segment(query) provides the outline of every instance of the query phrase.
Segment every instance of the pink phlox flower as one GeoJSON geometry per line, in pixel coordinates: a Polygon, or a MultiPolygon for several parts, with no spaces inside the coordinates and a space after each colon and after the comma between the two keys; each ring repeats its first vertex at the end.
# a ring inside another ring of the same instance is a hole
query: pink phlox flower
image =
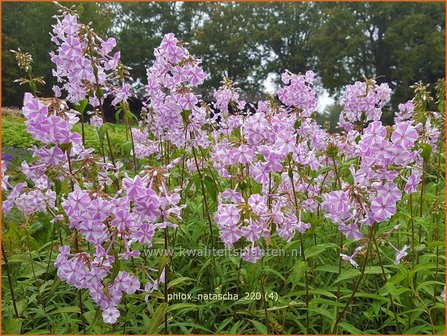
{"type": "Polygon", "coordinates": [[[402,249],[400,250],[394,246],[391,242],[388,242],[389,244],[396,253],[395,259],[394,263],[397,265],[400,263],[401,259],[408,255],[407,251],[409,247],[410,246],[404,245],[402,249]]]}
{"type": "Polygon", "coordinates": [[[341,224],[343,225],[339,225],[339,229],[348,239],[359,240],[362,238],[363,238],[363,233],[359,231],[358,225],[356,224],[349,224],[345,225],[341,224]]]}
{"type": "Polygon", "coordinates": [[[226,248],[231,248],[235,242],[236,242],[241,238],[243,234],[242,232],[236,224],[229,224],[231,225],[227,225],[220,228],[220,237],[222,241],[223,241],[226,248]]]}
{"type": "Polygon", "coordinates": [[[387,197],[397,202],[401,199],[402,195],[401,191],[399,189],[396,184],[397,183],[391,182],[387,182],[377,188],[378,195],[383,195],[381,196],[387,197]]]}
{"type": "Polygon", "coordinates": [[[283,155],[286,155],[294,151],[296,143],[296,134],[295,134],[288,132],[284,132],[279,134],[274,145],[283,155]]]}
{"type": "Polygon", "coordinates": [[[222,194],[226,201],[232,203],[240,203],[243,201],[242,194],[232,189],[226,189],[222,194]]]}
{"type": "Polygon", "coordinates": [[[396,200],[388,196],[379,195],[371,200],[371,204],[370,208],[372,213],[372,217],[376,222],[380,222],[388,219],[392,217],[396,212],[396,200]]]}
{"type": "Polygon", "coordinates": [[[103,321],[106,323],[112,324],[116,323],[117,320],[120,315],[120,313],[118,309],[114,306],[111,305],[104,310],[102,312],[103,321]]]}
{"type": "Polygon", "coordinates": [[[415,128],[411,124],[411,122],[400,122],[394,126],[395,128],[391,136],[391,140],[395,145],[405,149],[411,148],[414,144],[418,137],[418,133],[415,128]]]}
{"type": "Polygon", "coordinates": [[[250,220],[249,225],[243,227],[242,230],[242,235],[248,240],[252,242],[254,242],[260,239],[263,231],[263,227],[252,221],[251,222],[250,220]]]}
{"type": "Polygon", "coordinates": [[[406,179],[406,183],[404,189],[407,194],[410,194],[416,191],[421,181],[421,175],[422,175],[419,171],[415,171],[406,179]]]}
{"type": "Polygon", "coordinates": [[[239,147],[235,148],[234,148],[230,151],[230,155],[235,161],[239,163],[244,164],[248,163],[253,160],[255,156],[253,150],[247,145],[244,144],[239,147]]]}
{"type": "Polygon", "coordinates": [[[240,216],[239,211],[235,205],[231,204],[220,204],[218,207],[217,211],[214,216],[215,219],[219,227],[230,226],[235,225],[239,222],[240,218],[240,216]]]}
{"type": "Polygon", "coordinates": [[[4,216],[6,217],[12,208],[17,197],[19,197],[20,193],[25,186],[26,186],[26,182],[21,182],[14,186],[13,190],[11,192],[3,203],[2,206],[2,211],[4,216]]]}
{"type": "Polygon", "coordinates": [[[249,262],[254,263],[263,257],[265,253],[264,252],[260,247],[256,246],[253,246],[245,248],[242,254],[242,259],[249,262]]]}
{"type": "Polygon", "coordinates": [[[340,256],[341,256],[343,260],[348,261],[352,264],[351,265],[355,267],[356,268],[359,266],[357,262],[354,259],[354,258],[363,248],[363,246],[360,246],[355,249],[353,254],[350,256],[341,253],[340,256]]]}
{"type": "Polygon", "coordinates": [[[249,198],[247,202],[255,213],[259,215],[261,215],[268,211],[268,210],[266,202],[267,200],[265,195],[254,194],[249,197],[249,198]]]}
{"type": "Polygon", "coordinates": [[[150,248],[152,245],[152,240],[155,233],[154,226],[151,224],[146,223],[141,225],[140,225],[137,232],[136,231],[135,237],[141,244],[145,244],[149,246],[150,248]]]}

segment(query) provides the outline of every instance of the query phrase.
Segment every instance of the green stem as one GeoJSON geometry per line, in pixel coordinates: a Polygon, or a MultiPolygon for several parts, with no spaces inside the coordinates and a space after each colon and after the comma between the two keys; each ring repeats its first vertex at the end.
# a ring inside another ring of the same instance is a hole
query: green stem
{"type": "MultiPolygon", "coordinates": [[[[220,192],[221,191],[220,186],[217,181],[218,181],[218,179],[214,174],[214,173],[212,169],[209,169],[209,170],[212,180],[214,183],[218,192],[220,192]]],[[[204,152],[202,148],[200,147],[198,147],[201,153],[203,158],[206,158],[207,156],[204,152]]]]}
{"type": "MultiPolygon", "coordinates": [[[[438,155],[437,160],[437,171],[438,173],[436,178],[435,195],[438,195],[439,184],[440,180],[440,174],[439,174],[441,167],[441,157],[442,156],[438,155]]],[[[434,236],[435,234],[434,240],[437,241],[439,240],[439,222],[438,217],[436,212],[433,212],[432,221],[432,227],[436,221],[435,233],[434,236]]],[[[433,280],[436,281],[438,280],[439,262],[439,246],[436,246],[436,267],[434,276],[433,280]]],[[[433,290],[433,305],[435,305],[436,301],[436,297],[437,285],[435,282],[433,290]]],[[[433,243],[433,238],[432,241],[433,243]]]]}
{"type": "MultiPolygon", "coordinates": [[[[83,317],[84,313],[83,305],[82,292],[80,291],[78,291],[79,304],[80,312],[80,318],[82,326],[83,334],[87,333],[86,332],[86,329],[85,322],[83,317]]],[[[79,253],[79,251],[78,234],[76,230],[75,232],[74,241],[76,254],[77,253],[79,253]]]]}
{"type": "Polygon", "coordinates": [[[124,111],[124,117],[126,124],[126,137],[127,135],[127,129],[129,129],[130,136],[132,149],[132,153],[134,170],[135,174],[137,174],[137,161],[135,151],[134,138],[132,132],[132,128],[129,122],[129,118],[126,116],[130,113],[131,115],[131,112],[128,104],[127,102],[123,104],[122,104],[124,111]]]}
{"type": "Polygon", "coordinates": [[[11,294],[11,298],[15,315],[16,318],[19,318],[19,315],[17,307],[14,293],[11,276],[9,265],[8,261],[3,242],[1,244],[3,260],[4,260],[8,280],[9,288],[11,294]]]}
{"type": "Polygon", "coordinates": [[[338,316],[336,320],[335,324],[333,328],[332,334],[336,334],[338,327],[339,324],[343,316],[347,309],[350,305],[358,289],[360,284],[364,277],[366,265],[368,260],[368,257],[370,253],[372,237],[374,235],[372,227],[370,227],[369,232],[369,237],[368,241],[367,250],[363,264],[362,263],[361,273],[356,283],[355,284],[350,297],[348,301],[341,312],[338,316]]]}
{"type": "MultiPolygon", "coordinates": [[[[340,232],[339,251],[338,270],[338,276],[340,276],[342,271],[342,259],[341,254],[343,251],[343,233],[340,232]]],[[[341,286],[340,288],[340,283],[337,283],[337,287],[336,302],[339,303],[340,301],[340,296],[341,298],[340,292],[341,286]]],[[[339,307],[337,304],[336,309],[336,316],[338,316],[339,312],[339,307]]],[[[337,331],[338,330],[334,331],[337,332],[337,331]]]]}
{"type": "MultiPolygon", "coordinates": [[[[412,267],[414,270],[415,262],[415,227],[413,211],[413,198],[411,193],[409,196],[410,215],[411,233],[411,252],[412,258],[411,257],[412,267]]],[[[410,311],[408,319],[408,329],[410,328],[412,315],[411,311],[414,307],[414,299],[413,301],[414,296],[412,292],[411,294],[410,303],[410,311]]],[[[413,282],[414,280],[414,274],[413,276],[413,282]]]]}
{"type": "Polygon", "coordinates": [[[81,112],[80,115],[81,124],[81,128],[82,142],[83,146],[85,146],[85,131],[84,122],[85,124],[83,112],[81,112]]]}
{"type": "MultiPolygon", "coordinates": [[[[421,183],[420,199],[419,216],[422,217],[423,211],[423,204],[425,188],[426,180],[426,163],[424,159],[423,161],[423,167],[421,183]]],[[[422,224],[419,224],[418,233],[418,240],[419,244],[421,243],[422,239],[422,224]]],[[[419,263],[419,253],[417,253],[417,257],[416,261],[418,265],[419,263]]]]}
{"type": "Polygon", "coordinates": [[[34,267],[33,262],[31,251],[29,236],[29,233],[27,229],[26,231],[26,237],[28,250],[30,261],[30,262],[35,284],[37,281],[37,279],[34,267]]]}
{"type": "MultiPolygon", "coordinates": [[[[168,301],[168,265],[166,264],[164,268],[165,273],[164,290],[164,300],[167,306],[169,304],[168,301]]],[[[168,253],[168,232],[166,227],[164,230],[164,244],[165,252],[168,253]]],[[[168,313],[167,310],[164,316],[165,334],[168,334],[168,313]]]]}
{"type": "Polygon", "coordinates": [[[265,283],[264,263],[264,259],[262,258],[261,264],[262,270],[262,275],[260,280],[261,288],[262,298],[264,309],[265,323],[267,331],[267,334],[270,334],[269,330],[270,330],[269,324],[268,311],[268,307],[266,298],[265,283]]]}
{"type": "Polygon", "coordinates": [[[68,166],[69,166],[70,177],[71,191],[73,192],[74,190],[73,173],[71,161],[70,154],[70,149],[68,149],[66,153],[67,157],[68,166]]]}
{"type": "Polygon", "coordinates": [[[53,224],[51,231],[51,239],[52,239],[49,252],[48,261],[46,269],[45,281],[47,281],[49,273],[49,270],[51,262],[52,252],[54,244],[54,236],[53,238],[54,232],[54,225],[56,224],[53,224]]]}
{"type": "MultiPolygon", "coordinates": [[[[308,272],[306,268],[305,273],[305,289],[306,297],[305,301],[306,307],[306,332],[308,335],[310,327],[309,312],[309,293],[308,272]]],[[[289,161],[289,177],[291,182],[294,202],[295,204],[295,211],[297,219],[298,219],[299,215],[298,202],[294,183],[293,178],[293,172],[290,158],[289,161]]],[[[306,263],[306,260],[304,247],[303,234],[299,231],[300,247],[303,262],[306,263]]]]}
{"type": "MultiPolygon", "coordinates": [[[[214,241],[214,237],[212,225],[212,220],[211,220],[209,208],[206,195],[206,192],[203,180],[203,176],[200,169],[197,158],[196,152],[194,147],[192,145],[192,149],[194,160],[199,177],[200,181],[201,189],[203,197],[203,202],[204,208],[208,222],[209,226],[211,242],[212,251],[212,256],[213,266],[214,270],[216,270],[216,266],[214,253],[215,249],[214,241]]],[[[213,287],[215,287],[215,284],[214,273],[212,277],[213,287]]]]}
{"type": "MultiPolygon", "coordinates": [[[[380,251],[377,242],[375,235],[373,235],[373,239],[374,243],[376,249],[380,267],[381,269],[382,275],[385,282],[386,283],[388,279],[387,278],[386,273],[384,268],[380,251]]],[[[389,297],[390,297],[390,301],[394,317],[396,322],[396,327],[399,335],[400,333],[401,335],[401,331],[395,305],[392,296],[390,292],[389,297]]],[[[373,224],[376,225],[377,223],[373,224]]]]}

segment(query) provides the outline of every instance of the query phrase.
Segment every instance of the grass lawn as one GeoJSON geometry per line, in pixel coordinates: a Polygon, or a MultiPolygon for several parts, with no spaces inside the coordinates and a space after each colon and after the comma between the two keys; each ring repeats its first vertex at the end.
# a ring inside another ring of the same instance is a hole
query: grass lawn
{"type": "MultiPolygon", "coordinates": [[[[27,132],[24,122],[26,120],[22,117],[7,115],[2,115],[2,148],[7,150],[8,148],[21,149],[27,149],[33,144],[37,145],[39,142],[34,140],[27,132]]],[[[111,142],[113,145],[112,149],[115,156],[118,157],[125,155],[130,149],[130,142],[126,138],[126,132],[125,125],[115,124],[107,124],[109,129],[109,134],[111,142]]],[[[97,129],[86,123],[85,128],[85,148],[94,148],[96,153],[101,154],[101,148],[97,129]]],[[[79,123],[73,127],[73,131],[77,132],[81,135],[81,124],[79,123]]],[[[106,150],[107,152],[107,146],[105,143],[106,150]]]]}

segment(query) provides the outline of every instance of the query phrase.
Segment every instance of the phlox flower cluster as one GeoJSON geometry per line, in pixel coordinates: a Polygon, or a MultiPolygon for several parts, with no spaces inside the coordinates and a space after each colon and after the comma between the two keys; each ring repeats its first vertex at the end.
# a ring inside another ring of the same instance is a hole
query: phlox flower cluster
{"type": "Polygon", "coordinates": [[[66,14],[59,18],[53,28],[51,39],[56,46],[56,50],[50,53],[51,61],[56,65],[53,74],[59,84],[52,87],[56,97],[62,97],[65,91],[67,100],[76,105],[85,99],[95,109],[89,112],[91,126],[100,127],[103,123],[104,118],[102,108],[105,97],[109,96],[113,98],[111,102],[114,106],[126,101],[133,96],[131,86],[123,81],[127,71],[121,62],[120,51],[113,51],[117,41],[113,38],[103,39],[97,35],[90,26],[79,23],[77,14],[66,14]]]}
{"type": "Polygon", "coordinates": [[[130,95],[128,84],[124,84],[121,90],[114,90],[111,75],[119,65],[119,53],[109,56],[116,43],[113,39],[103,40],[85,26],[78,23],[76,15],[67,14],[54,27],[53,38],[58,50],[51,56],[56,65],[55,76],[63,84],[62,89],[67,92],[66,100],[58,97],[63,94],[56,88],[56,98],[40,99],[27,92],[24,97],[23,113],[28,132],[41,145],[32,147],[32,153],[35,158],[31,164],[23,160],[21,173],[25,175],[26,181],[12,186],[6,173],[2,177],[2,189],[11,191],[3,204],[3,213],[6,217],[14,205],[27,219],[39,212],[49,212],[53,217],[53,222],[67,223],[74,233],[75,251],[68,246],[61,246],[55,265],[60,279],[79,289],[89,290],[91,299],[100,306],[105,323],[115,323],[120,315],[118,306],[123,295],[144,292],[148,294],[157,289],[165,280],[165,269],[158,270],[146,267],[142,271],[145,277],[139,278],[131,271],[122,267],[118,268],[122,261],[138,258],[142,250],[152,247],[152,241],[157,232],[175,228],[181,219],[180,189],[166,185],[170,172],[178,159],[165,166],[149,167],[132,177],[122,170],[123,164],[118,161],[113,164],[95,154],[93,149],[85,149],[81,135],[71,129],[79,121],[78,112],[70,109],[66,101],[76,103],[89,96],[89,103],[95,108],[102,103],[103,98],[95,95],[100,92],[112,94],[116,104],[127,100],[130,95]],[[59,187],[63,183],[72,190],[66,193],[59,187]],[[81,251],[86,242],[92,251],[81,251]],[[114,192],[110,192],[113,180],[117,181],[114,192]],[[86,67],[79,70],[78,65],[86,67]]]}
{"type": "MultiPolygon", "coordinates": [[[[142,290],[139,278],[125,271],[112,275],[112,269],[116,262],[139,257],[141,248],[150,248],[154,237],[158,231],[177,226],[174,222],[181,220],[180,189],[169,190],[166,181],[172,166],[155,168],[145,172],[143,176],[127,177],[122,178],[122,187],[113,195],[109,195],[101,189],[95,189],[95,185],[84,180],[84,188],[89,185],[91,189],[83,189],[74,177],[70,166],[76,163],[81,165],[92,160],[94,165],[101,165],[100,159],[94,156],[91,150],[85,150],[77,133],[71,131],[73,117],[59,99],[54,100],[57,104],[51,108],[59,108],[55,116],[42,101],[27,93],[24,100],[23,112],[27,119],[26,124],[31,135],[44,144],[40,147],[32,149],[38,160],[30,166],[26,162],[22,162],[23,172],[31,183],[23,182],[12,186],[6,177],[3,181],[5,190],[12,189],[3,205],[3,212],[6,216],[14,204],[27,218],[38,212],[49,211],[54,217],[53,221],[67,221],[69,226],[74,229],[94,248],[95,253],[83,252],[70,253],[70,246],[62,246],[55,263],[60,279],[79,289],[88,289],[92,300],[100,306],[105,323],[114,323],[120,314],[117,307],[124,293],[132,294],[138,291],[153,292],[164,280],[163,276],[152,278],[147,271],[147,282],[142,290]],[[73,190],[63,197],[60,207],[56,206],[56,198],[55,185],[56,181],[74,181],[73,190]],[[56,166],[59,170],[59,175],[49,179],[50,171],[54,171],[56,166]],[[44,121],[57,119],[54,125],[47,126],[44,121]],[[50,152],[57,152],[57,155],[41,155],[50,152]],[[123,247],[120,253],[115,249],[119,246],[123,247]],[[74,139],[69,143],[66,139],[74,139]]],[[[107,170],[99,170],[97,178],[101,186],[103,181],[102,172],[107,177],[107,170]]]]}
{"type": "MultiPolygon", "coordinates": [[[[421,146],[425,144],[436,145],[439,135],[436,129],[432,129],[429,119],[424,126],[413,119],[414,106],[411,101],[399,106],[400,111],[396,116],[394,126],[384,126],[380,120],[371,121],[365,128],[354,127],[360,119],[351,118],[350,122],[344,121],[346,133],[334,140],[340,152],[346,155],[346,159],[355,159],[358,164],[350,166],[352,181],[340,181],[339,190],[333,190],[322,195],[322,209],[326,212],[325,217],[337,224],[340,231],[349,239],[360,240],[364,236],[361,228],[389,220],[396,214],[398,204],[402,201],[402,192],[398,185],[401,179],[405,182],[403,190],[407,195],[416,191],[421,182],[423,163],[421,146]]],[[[358,99],[352,96],[355,91],[351,86],[345,95],[345,112],[357,111],[358,116],[367,110],[364,106],[363,95],[358,99]]],[[[383,85],[379,86],[370,83],[368,95],[374,93],[376,104],[374,108],[374,114],[380,117],[381,113],[380,107],[389,95],[387,87],[383,85]]],[[[396,264],[406,255],[405,251],[409,246],[399,250],[393,246],[396,253],[396,264]]],[[[352,259],[343,258],[353,264],[352,259]]],[[[357,83],[356,88],[364,87],[357,83]]],[[[370,115],[369,120],[374,120],[370,115]]]]}
{"type": "Polygon", "coordinates": [[[362,122],[379,120],[382,114],[382,109],[390,99],[391,90],[386,82],[377,86],[375,80],[367,80],[363,82],[358,81],[351,85],[347,85],[343,98],[343,111],[340,115],[340,125],[347,130],[353,126],[349,125],[358,121],[362,122]]]}
{"type": "MultiPolygon", "coordinates": [[[[168,141],[177,147],[184,147],[187,143],[192,146],[208,146],[208,140],[205,133],[202,129],[206,122],[206,113],[204,108],[198,106],[199,96],[194,93],[193,89],[204,82],[206,75],[200,65],[201,61],[190,54],[182,42],[178,41],[172,32],[164,36],[160,46],[154,50],[155,60],[148,72],[146,91],[148,96],[147,115],[144,121],[147,126],[146,133],[154,138],[159,142],[168,141]]],[[[152,151],[152,147],[142,141],[137,141],[139,154],[152,151]]]]}
{"type": "MultiPolygon", "coordinates": [[[[86,97],[89,91],[95,89],[95,85],[106,86],[107,82],[111,79],[111,74],[118,66],[120,62],[120,52],[111,53],[116,44],[114,37],[104,40],[94,33],[91,28],[85,25],[78,23],[78,16],[75,14],[67,14],[61,19],[57,17],[57,22],[53,27],[52,40],[57,47],[56,51],[50,53],[51,59],[56,67],[53,71],[53,74],[62,85],[62,89],[67,92],[67,100],[73,103],[77,103],[86,97]]],[[[90,102],[93,106],[99,106],[98,99],[95,92],[91,97],[90,102]]],[[[57,97],[61,96],[61,88],[55,85],[54,90],[57,97]]],[[[127,99],[128,95],[123,93],[119,100],[123,100],[127,99]]],[[[114,100],[114,104],[119,103],[114,100]]]]}
{"type": "MultiPolygon", "coordinates": [[[[292,74],[288,71],[281,77],[289,85],[280,90],[279,98],[290,106],[281,106],[271,100],[258,102],[256,113],[247,116],[241,113],[228,113],[228,109],[219,110],[220,114],[219,127],[212,134],[215,142],[212,152],[213,165],[222,178],[239,181],[235,189],[227,189],[219,195],[219,202],[215,218],[220,231],[220,236],[226,246],[231,248],[237,241],[247,241],[248,253],[243,257],[252,263],[263,256],[256,244],[263,238],[268,239],[275,230],[286,241],[292,240],[296,232],[303,233],[312,226],[302,220],[302,213],[315,211],[318,205],[312,197],[319,193],[318,181],[321,183],[322,176],[311,182],[306,180],[305,176],[300,175],[298,168],[316,171],[325,162],[319,152],[326,148],[327,134],[310,118],[311,112],[316,106],[315,93],[312,88],[313,73],[309,71],[305,76],[292,74]],[[240,189],[243,184],[260,188],[258,193],[240,189]],[[302,197],[295,197],[298,192],[304,193],[302,197]],[[232,137],[231,133],[239,133],[237,137],[232,137]]],[[[234,105],[241,111],[246,103],[238,100],[238,95],[230,84],[226,83],[214,94],[217,99],[216,106],[234,105]]]]}
{"type": "Polygon", "coordinates": [[[314,112],[317,105],[317,101],[315,92],[311,86],[314,80],[314,73],[310,70],[306,72],[305,76],[298,76],[287,71],[282,74],[281,77],[282,81],[286,86],[282,87],[278,92],[278,99],[284,104],[288,106],[293,106],[299,109],[302,116],[309,117],[314,112]]]}
{"type": "MultiPolygon", "coordinates": [[[[58,269],[58,275],[63,280],[79,289],[83,288],[88,289],[91,297],[102,309],[104,321],[113,324],[120,315],[116,307],[119,303],[123,293],[132,294],[138,291],[143,291],[137,277],[121,270],[109,285],[104,285],[104,278],[112,276],[112,268],[117,256],[121,261],[139,257],[141,246],[151,247],[153,238],[157,231],[170,227],[177,227],[169,218],[181,219],[180,212],[183,206],[179,205],[180,197],[177,191],[169,192],[164,179],[159,176],[162,172],[157,170],[143,177],[137,176],[133,178],[126,177],[122,181],[123,187],[113,198],[101,196],[78,188],[69,194],[62,203],[62,207],[69,220],[69,226],[76,229],[97,251],[93,254],[83,252],[72,255],[63,251],[69,251],[67,246],[63,247],[55,264],[58,269]],[[124,250],[120,254],[115,251],[115,246],[123,246],[124,250]]],[[[151,291],[156,288],[161,280],[155,280],[147,273],[148,281],[145,286],[146,290],[151,291]]]]}
{"type": "MultiPolygon", "coordinates": [[[[242,109],[246,102],[238,100],[237,92],[227,83],[216,91],[217,106],[222,108],[218,127],[212,134],[215,142],[212,152],[213,164],[222,178],[238,182],[235,188],[225,190],[220,196],[215,219],[220,230],[220,236],[226,246],[231,247],[238,242],[245,241],[249,244],[249,249],[256,249],[255,243],[262,238],[268,239],[275,230],[286,242],[292,240],[296,232],[303,233],[312,226],[302,221],[302,214],[317,212],[321,209],[327,219],[336,224],[339,230],[347,239],[358,241],[364,238],[365,227],[389,220],[396,214],[398,204],[402,199],[402,192],[398,185],[401,180],[405,182],[403,190],[407,194],[415,192],[421,181],[422,165],[421,146],[425,143],[435,147],[439,136],[437,129],[431,126],[430,118],[423,126],[412,118],[414,107],[411,101],[401,105],[393,127],[385,126],[379,121],[384,105],[389,101],[390,91],[386,84],[377,85],[374,81],[359,82],[347,87],[344,99],[345,104],[340,123],[345,132],[337,134],[330,134],[317,125],[311,117],[315,106],[315,94],[312,88],[313,73],[309,71],[304,75],[296,75],[286,72],[281,76],[285,86],[279,90],[278,97],[283,106],[272,100],[258,102],[257,112],[252,115],[238,114],[237,109],[242,109]],[[350,167],[351,176],[346,180],[339,174],[342,161],[354,160],[350,167]],[[304,172],[306,168],[308,172],[326,171],[326,176],[319,175],[312,180],[304,172]],[[236,106],[236,112],[228,114],[227,106],[236,106]],[[257,189],[257,193],[247,191],[247,185],[257,189]],[[258,200],[254,206],[253,197],[258,200]]],[[[349,258],[344,255],[346,260],[356,265],[354,258],[359,250],[349,258]]],[[[396,262],[401,260],[405,253],[396,256],[396,262]]]]}
{"type": "Polygon", "coordinates": [[[54,178],[63,181],[70,173],[69,160],[77,161],[82,160],[89,156],[91,151],[84,148],[80,135],[71,131],[74,124],[79,120],[74,111],[68,109],[66,103],[56,98],[45,102],[36,98],[30,93],[24,93],[24,105],[22,111],[25,118],[25,123],[27,130],[34,140],[39,140],[43,145],[39,147],[33,146],[32,153],[37,160],[30,165],[24,160],[21,165],[22,171],[34,184],[33,190],[21,193],[23,188],[28,185],[22,182],[13,187],[7,184],[12,190],[2,207],[6,216],[15,203],[23,213],[29,216],[35,213],[45,211],[47,207],[54,208],[56,197],[54,190],[54,180],[48,179],[48,174],[60,174],[54,178]],[[59,173],[55,173],[56,167],[60,169],[59,173]]]}

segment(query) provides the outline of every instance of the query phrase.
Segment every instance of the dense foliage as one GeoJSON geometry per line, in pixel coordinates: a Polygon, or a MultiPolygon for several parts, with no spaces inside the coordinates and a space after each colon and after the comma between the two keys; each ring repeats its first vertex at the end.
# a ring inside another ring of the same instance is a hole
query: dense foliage
{"type": "MultiPolygon", "coordinates": [[[[53,98],[44,98],[38,93],[39,79],[32,74],[34,64],[27,53],[16,52],[19,67],[30,76],[21,80],[31,89],[24,94],[22,110],[29,148],[27,153],[12,153],[2,159],[3,218],[2,253],[2,324],[4,333],[238,333],[287,333],[444,334],[445,268],[445,81],[440,79],[433,89],[421,83],[414,86],[414,99],[400,103],[392,126],[384,126],[380,120],[392,90],[388,85],[369,78],[346,86],[342,96],[343,108],[334,134],[315,123],[316,96],[314,71],[295,73],[284,69],[277,95],[257,102],[249,110],[236,85],[227,77],[214,92],[215,106],[205,102],[198,92],[208,77],[201,63],[173,33],[165,34],[154,52],[155,60],[148,70],[144,88],[138,93],[129,84],[129,70],[122,62],[115,38],[102,38],[90,25],[82,24],[76,11],[62,6],[52,29],[53,50],[50,56],[57,85],[53,85],[53,98]],[[104,120],[104,100],[109,97],[125,124],[114,128],[104,120]],[[145,103],[137,126],[127,100],[137,94],[144,95],[145,103]],[[122,133],[113,139],[112,132],[122,133]]],[[[2,126],[8,146],[16,146],[7,125],[23,130],[13,117],[2,126]]]]}

